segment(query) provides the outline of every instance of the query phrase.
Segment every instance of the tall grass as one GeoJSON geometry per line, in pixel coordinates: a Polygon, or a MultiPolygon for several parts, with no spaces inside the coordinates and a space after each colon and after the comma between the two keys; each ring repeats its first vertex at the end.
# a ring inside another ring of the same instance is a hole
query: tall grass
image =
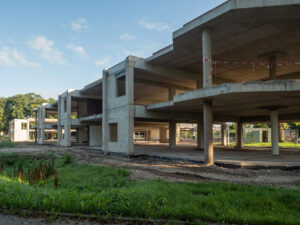
{"type": "Polygon", "coordinates": [[[12,142],[8,140],[0,140],[0,149],[3,148],[11,148],[15,147],[15,144],[12,142]]]}
{"type": "Polygon", "coordinates": [[[300,218],[300,190],[289,190],[262,186],[238,185],[227,183],[168,183],[161,180],[133,181],[129,179],[129,172],[123,169],[71,163],[65,164],[62,159],[56,163],[56,169],[59,177],[58,188],[55,189],[52,177],[34,186],[23,184],[11,179],[4,172],[0,177],[0,206],[11,210],[18,209],[89,214],[94,214],[102,217],[119,216],[127,216],[137,218],[155,218],[176,219],[193,222],[202,221],[208,221],[222,223],[247,224],[299,224],[300,218]]]}

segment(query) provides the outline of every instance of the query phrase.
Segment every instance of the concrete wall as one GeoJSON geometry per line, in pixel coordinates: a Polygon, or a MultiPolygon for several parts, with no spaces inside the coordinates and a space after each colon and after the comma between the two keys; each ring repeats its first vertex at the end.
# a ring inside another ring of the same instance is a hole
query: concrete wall
{"type": "Polygon", "coordinates": [[[11,141],[17,142],[28,141],[29,141],[29,120],[27,119],[16,119],[12,121],[14,122],[9,123],[11,124],[9,134],[10,132],[11,141]],[[28,124],[26,125],[28,129],[22,130],[22,123],[28,124]]]}
{"type": "Polygon", "coordinates": [[[58,105],[58,132],[58,145],[61,146],[71,146],[71,100],[72,91],[74,90],[69,90],[59,96],[58,105]]]}
{"type": "Polygon", "coordinates": [[[112,68],[104,74],[105,78],[103,80],[103,86],[107,86],[103,90],[103,109],[106,113],[103,117],[103,133],[106,135],[103,137],[104,149],[105,152],[116,152],[133,153],[134,149],[133,138],[134,116],[134,103],[133,86],[134,66],[131,57],[128,57],[125,61],[119,64],[112,68]],[[117,97],[117,83],[116,85],[117,78],[122,77],[120,76],[125,76],[126,84],[126,94],[123,96],[117,97]],[[117,124],[117,141],[111,141],[110,136],[109,124],[117,124]]]}
{"type": "Polygon", "coordinates": [[[87,116],[87,102],[85,101],[78,101],[77,112],[77,118],[79,118],[87,116]]]}
{"type": "Polygon", "coordinates": [[[80,145],[88,145],[89,141],[89,132],[88,127],[81,127],[83,128],[78,128],[77,131],[77,144],[80,145]]]}
{"type": "Polygon", "coordinates": [[[101,146],[102,144],[102,126],[98,125],[90,125],[89,128],[89,146],[101,146]]]}
{"type": "Polygon", "coordinates": [[[135,127],[134,130],[134,132],[145,132],[149,133],[147,135],[146,141],[156,141],[160,140],[160,128],[152,127],[135,127]]]}

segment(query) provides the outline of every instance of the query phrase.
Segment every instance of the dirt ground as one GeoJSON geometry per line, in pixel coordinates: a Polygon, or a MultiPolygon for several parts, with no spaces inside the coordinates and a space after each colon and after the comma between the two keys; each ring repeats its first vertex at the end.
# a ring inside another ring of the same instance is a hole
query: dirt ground
{"type": "Polygon", "coordinates": [[[197,182],[202,181],[209,182],[213,181],[224,182],[229,182],[239,184],[266,185],[271,186],[277,186],[283,188],[300,188],[300,170],[295,170],[289,171],[278,169],[261,169],[257,170],[251,169],[238,168],[233,169],[220,167],[216,166],[206,167],[200,164],[188,162],[184,160],[173,160],[153,158],[154,157],[141,156],[130,158],[119,155],[112,155],[104,156],[103,153],[95,150],[91,150],[81,147],[59,147],[51,145],[47,146],[43,146],[32,144],[19,144],[16,148],[0,150],[0,152],[16,152],[28,154],[54,153],[58,156],[62,156],[68,153],[72,154],[74,161],[81,163],[125,168],[131,171],[130,178],[134,180],[161,179],[170,182],[181,182],[185,181],[192,182],[197,182]]]}

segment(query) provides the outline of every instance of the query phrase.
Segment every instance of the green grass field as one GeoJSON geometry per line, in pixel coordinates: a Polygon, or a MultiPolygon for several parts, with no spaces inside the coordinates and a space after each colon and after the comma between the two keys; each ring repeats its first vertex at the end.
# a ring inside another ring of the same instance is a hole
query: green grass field
{"type": "Polygon", "coordinates": [[[27,156],[22,157],[16,155],[0,154],[1,164],[5,163],[4,168],[0,176],[0,206],[11,211],[24,209],[34,211],[57,212],[62,212],[97,215],[102,218],[119,217],[166,219],[174,219],[192,222],[194,224],[204,224],[201,222],[210,222],[244,224],[299,224],[300,218],[300,190],[293,190],[262,186],[240,185],[225,183],[168,183],[161,180],[133,181],[129,179],[129,171],[122,169],[73,163],[68,157],[54,161],[58,176],[58,188],[55,188],[53,175],[34,185],[29,185],[13,178],[14,168],[21,164],[25,172],[30,168],[39,165],[40,161],[46,159],[27,156]]]}

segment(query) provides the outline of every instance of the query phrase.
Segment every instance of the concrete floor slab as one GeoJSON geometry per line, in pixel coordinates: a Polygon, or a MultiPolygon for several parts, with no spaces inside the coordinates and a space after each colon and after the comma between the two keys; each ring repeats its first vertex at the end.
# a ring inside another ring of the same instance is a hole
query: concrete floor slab
{"type": "MultiPolygon", "coordinates": [[[[258,168],[270,168],[293,169],[300,169],[300,149],[280,149],[280,155],[276,156],[272,155],[270,148],[258,148],[250,147],[241,149],[237,149],[229,147],[215,147],[214,150],[215,164],[227,167],[258,168]]],[[[184,145],[177,146],[171,149],[166,145],[135,145],[135,155],[147,155],[151,156],[158,157],[182,160],[197,161],[200,163],[204,163],[204,153],[203,149],[198,149],[194,146],[190,146],[184,145]]]]}

